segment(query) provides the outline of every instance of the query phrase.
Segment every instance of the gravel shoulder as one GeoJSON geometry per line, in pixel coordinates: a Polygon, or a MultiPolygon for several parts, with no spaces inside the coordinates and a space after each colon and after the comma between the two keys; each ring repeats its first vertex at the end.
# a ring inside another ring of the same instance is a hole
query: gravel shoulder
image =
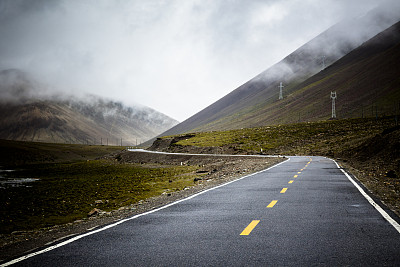
{"type": "Polygon", "coordinates": [[[0,263],[22,255],[48,245],[56,243],[76,235],[81,234],[120,220],[129,217],[149,211],[187,197],[202,191],[267,168],[285,160],[285,157],[255,157],[208,156],[153,154],[144,152],[133,152],[125,151],[121,153],[116,153],[105,156],[105,158],[118,161],[122,164],[140,163],[147,164],[154,164],[154,166],[175,165],[197,165],[201,167],[199,172],[203,174],[202,179],[198,180],[194,186],[188,187],[181,191],[165,193],[159,196],[140,201],[133,205],[122,207],[109,213],[100,214],[63,225],[58,225],[53,227],[28,231],[14,232],[9,235],[0,235],[0,263]]]}

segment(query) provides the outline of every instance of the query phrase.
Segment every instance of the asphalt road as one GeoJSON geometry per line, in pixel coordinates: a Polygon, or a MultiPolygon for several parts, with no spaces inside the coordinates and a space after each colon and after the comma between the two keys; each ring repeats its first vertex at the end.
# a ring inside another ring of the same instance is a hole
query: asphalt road
{"type": "Polygon", "coordinates": [[[244,178],[142,216],[136,217],[84,237],[78,237],[75,242],[67,241],[65,245],[26,259],[16,264],[23,266],[220,266],[341,266],[345,265],[360,266],[400,266],[400,233],[367,200],[337,166],[332,160],[321,157],[291,157],[289,160],[270,169],[244,178]]]}

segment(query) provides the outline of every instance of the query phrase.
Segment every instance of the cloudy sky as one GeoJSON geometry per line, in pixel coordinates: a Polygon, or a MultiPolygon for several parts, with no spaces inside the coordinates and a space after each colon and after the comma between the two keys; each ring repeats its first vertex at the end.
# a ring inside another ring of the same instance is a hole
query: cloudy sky
{"type": "Polygon", "coordinates": [[[17,68],[30,73],[56,90],[62,90],[68,94],[91,93],[122,101],[126,104],[139,103],[153,108],[180,121],[184,120],[217,100],[280,60],[317,35],[342,19],[363,14],[379,4],[379,0],[183,0],[0,0],[0,69],[17,68]]]}

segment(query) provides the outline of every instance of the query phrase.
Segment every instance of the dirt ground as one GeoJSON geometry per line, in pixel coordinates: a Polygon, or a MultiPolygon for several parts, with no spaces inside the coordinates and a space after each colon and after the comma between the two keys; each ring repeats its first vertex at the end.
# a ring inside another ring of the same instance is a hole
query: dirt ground
{"type": "Polygon", "coordinates": [[[11,259],[42,247],[59,241],[100,227],[128,217],[152,210],[170,203],[224,183],[231,181],[252,173],[265,169],[286,159],[283,157],[266,157],[262,158],[250,157],[236,157],[216,155],[214,156],[198,156],[176,155],[153,154],[142,152],[135,152],[123,151],[125,152],[111,154],[104,157],[124,164],[135,163],[150,163],[156,165],[197,165],[201,167],[198,172],[203,174],[202,179],[198,181],[195,186],[188,187],[181,191],[165,194],[145,200],[130,206],[122,207],[107,214],[89,217],[82,220],[78,220],[72,223],[32,231],[22,232],[14,232],[9,235],[4,235],[0,236],[0,263],[11,259]]]}

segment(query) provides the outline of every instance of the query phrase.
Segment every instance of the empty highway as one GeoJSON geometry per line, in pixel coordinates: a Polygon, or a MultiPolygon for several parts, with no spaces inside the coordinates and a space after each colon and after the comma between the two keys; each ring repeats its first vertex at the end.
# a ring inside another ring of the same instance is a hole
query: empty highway
{"type": "Polygon", "coordinates": [[[400,229],[397,223],[383,211],[376,208],[370,202],[332,160],[321,157],[290,157],[290,159],[266,170],[201,193],[184,200],[94,231],[84,236],[80,236],[32,253],[4,265],[14,263],[18,266],[316,266],[341,266],[345,265],[368,266],[389,266],[400,265],[400,229]]]}

